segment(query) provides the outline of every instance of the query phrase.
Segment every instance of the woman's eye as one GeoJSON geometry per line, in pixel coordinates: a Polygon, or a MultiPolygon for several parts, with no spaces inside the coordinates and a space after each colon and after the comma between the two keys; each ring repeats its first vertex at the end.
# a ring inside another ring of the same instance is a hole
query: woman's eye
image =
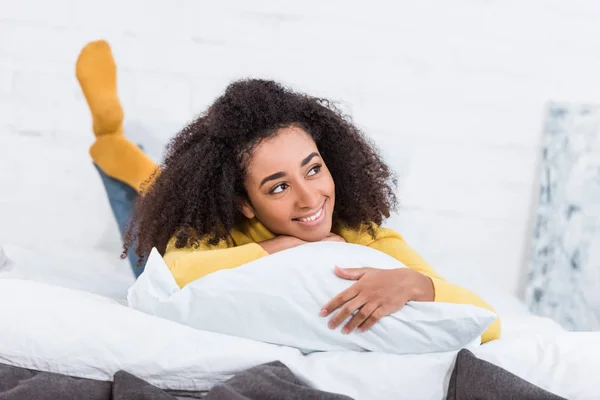
{"type": "Polygon", "coordinates": [[[318,165],[316,166],[315,166],[309,170],[308,176],[310,176],[314,175],[320,171],[321,167],[322,166],[318,165]]]}
{"type": "Polygon", "coordinates": [[[282,183],[273,188],[271,191],[272,194],[277,194],[283,192],[283,189],[284,191],[286,187],[287,189],[287,184],[283,183],[282,183]]]}

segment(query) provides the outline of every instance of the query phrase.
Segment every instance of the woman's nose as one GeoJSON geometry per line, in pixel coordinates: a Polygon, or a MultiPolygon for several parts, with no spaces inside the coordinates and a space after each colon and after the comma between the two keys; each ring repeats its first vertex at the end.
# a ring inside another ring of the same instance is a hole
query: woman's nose
{"type": "Polygon", "coordinates": [[[309,185],[305,184],[297,186],[297,197],[296,201],[299,208],[305,208],[314,209],[319,206],[319,200],[320,196],[317,190],[309,185]]]}

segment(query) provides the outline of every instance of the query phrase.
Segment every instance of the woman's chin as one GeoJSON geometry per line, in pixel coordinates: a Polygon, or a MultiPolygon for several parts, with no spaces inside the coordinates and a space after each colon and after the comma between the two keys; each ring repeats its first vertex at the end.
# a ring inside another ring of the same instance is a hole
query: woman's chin
{"type": "Polygon", "coordinates": [[[316,229],[312,232],[300,232],[295,236],[300,239],[307,242],[317,242],[321,241],[327,237],[331,232],[331,223],[325,223],[320,229],[316,229]]]}
{"type": "Polygon", "coordinates": [[[327,235],[324,235],[320,236],[299,238],[302,240],[306,242],[312,243],[321,241],[327,237],[327,235]]]}

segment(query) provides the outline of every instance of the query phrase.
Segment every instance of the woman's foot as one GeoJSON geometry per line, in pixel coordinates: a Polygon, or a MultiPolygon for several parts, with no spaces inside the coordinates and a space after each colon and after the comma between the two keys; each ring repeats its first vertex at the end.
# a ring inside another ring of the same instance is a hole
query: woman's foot
{"type": "Polygon", "coordinates": [[[90,42],[81,51],[76,64],[76,75],[92,114],[94,134],[98,137],[113,134],[123,134],[122,124],[124,116],[117,92],[117,76],[116,65],[110,47],[105,40],[90,42]]]}
{"type": "Polygon", "coordinates": [[[90,149],[90,154],[95,164],[107,175],[123,182],[140,192],[144,183],[155,173],[158,167],[137,145],[126,139],[123,133],[123,122],[124,116],[117,92],[116,65],[109,46],[105,40],[88,43],[80,53],[76,66],[76,75],[84,94],[92,115],[94,133],[97,139],[90,149]]]}

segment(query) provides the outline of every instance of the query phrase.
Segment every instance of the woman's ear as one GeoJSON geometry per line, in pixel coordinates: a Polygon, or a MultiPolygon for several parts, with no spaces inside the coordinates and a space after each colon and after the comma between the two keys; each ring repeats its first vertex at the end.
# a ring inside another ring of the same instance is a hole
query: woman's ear
{"type": "Polygon", "coordinates": [[[249,201],[246,199],[242,198],[238,198],[237,200],[239,208],[242,213],[246,218],[251,219],[255,217],[255,213],[253,208],[249,201]]]}

